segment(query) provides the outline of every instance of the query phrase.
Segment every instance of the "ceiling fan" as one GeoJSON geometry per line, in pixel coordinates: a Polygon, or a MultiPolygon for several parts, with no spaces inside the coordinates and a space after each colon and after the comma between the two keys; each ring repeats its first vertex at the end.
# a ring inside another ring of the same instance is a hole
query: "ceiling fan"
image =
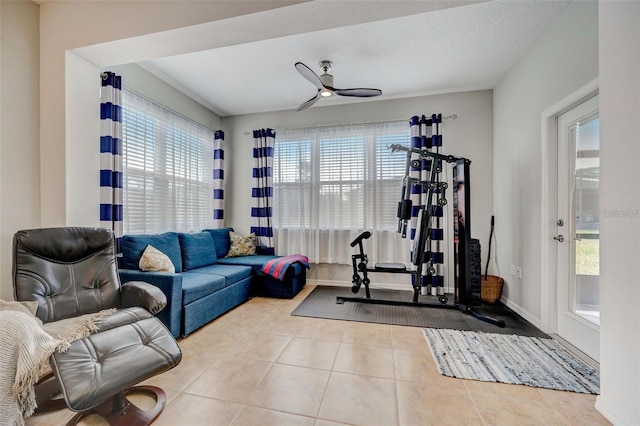
{"type": "Polygon", "coordinates": [[[317,95],[300,105],[296,111],[301,111],[310,107],[321,98],[333,96],[334,94],[343,96],[358,97],[372,97],[381,95],[382,91],[378,89],[362,88],[336,89],[333,85],[334,77],[329,72],[333,64],[328,60],[323,60],[318,64],[323,74],[319,76],[307,66],[301,62],[297,62],[295,66],[299,73],[318,88],[317,95]]]}

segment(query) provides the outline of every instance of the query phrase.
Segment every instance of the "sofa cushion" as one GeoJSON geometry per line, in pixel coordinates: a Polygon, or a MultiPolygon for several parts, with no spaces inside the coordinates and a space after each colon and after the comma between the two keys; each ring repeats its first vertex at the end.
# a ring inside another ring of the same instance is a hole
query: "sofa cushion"
{"type": "Polygon", "coordinates": [[[254,256],[249,256],[231,257],[227,258],[219,259],[219,264],[230,265],[240,265],[249,266],[253,269],[254,273],[260,273],[263,265],[270,260],[271,260],[279,256],[265,255],[252,255],[254,256]]]}
{"type": "Polygon", "coordinates": [[[248,266],[216,264],[216,265],[207,266],[190,271],[195,274],[207,274],[219,276],[223,276],[225,279],[225,286],[228,286],[240,281],[245,278],[252,276],[252,268],[248,266]]]}
{"type": "Polygon", "coordinates": [[[139,262],[142,255],[147,246],[151,245],[163,253],[168,256],[175,268],[175,272],[178,273],[182,271],[182,259],[179,241],[177,232],[167,232],[160,234],[139,234],[125,235],[122,237],[121,248],[123,256],[122,261],[122,267],[125,269],[139,270],[139,262]]]}
{"type": "Polygon", "coordinates": [[[186,271],[201,267],[215,264],[217,260],[216,248],[212,237],[209,232],[191,233],[179,233],[179,238],[182,256],[183,266],[183,270],[186,271]]]}
{"type": "Polygon", "coordinates": [[[202,274],[191,271],[182,273],[183,280],[182,282],[183,300],[182,302],[183,306],[200,299],[225,287],[225,277],[220,275],[202,274]]]}
{"type": "Polygon", "coordinates": [[[227,227],[229,228],[209,229],[204,229],[203,232],[209,232],[213,238],[216,249],[216,252],[218,259],[223,258],[227,255],[231,244],[229,234],[230,231],[233,231],[233,228],[227,227]]]}

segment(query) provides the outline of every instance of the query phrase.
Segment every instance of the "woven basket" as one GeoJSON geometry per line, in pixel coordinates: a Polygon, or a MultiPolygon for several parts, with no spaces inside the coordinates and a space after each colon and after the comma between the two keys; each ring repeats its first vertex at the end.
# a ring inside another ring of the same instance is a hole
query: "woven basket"
{"type": "Polygon", "coordinates": [[[486,280],[484,275],[482,275],[481,288],[481,300],[490,304],[494,303],[500,299],[504,282],[503,278],[497,276],[491,275],[487,275],[486,280]]]}

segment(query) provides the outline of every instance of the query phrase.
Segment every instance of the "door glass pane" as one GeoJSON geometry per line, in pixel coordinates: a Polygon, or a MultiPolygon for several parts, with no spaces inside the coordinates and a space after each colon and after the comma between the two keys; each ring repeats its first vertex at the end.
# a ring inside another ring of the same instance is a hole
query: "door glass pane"
{"type": "Polygon", "coordinates": [[[574,253],[575,265],[575,279],[573,289],[573,311],[577,314],[594,323],[599,325],[600,321],[599,306],[599,166],[599,120],[597,115],[578,122],[572,130],[575,148],[574,191],[573,198],[575,217],[574,253]]]}

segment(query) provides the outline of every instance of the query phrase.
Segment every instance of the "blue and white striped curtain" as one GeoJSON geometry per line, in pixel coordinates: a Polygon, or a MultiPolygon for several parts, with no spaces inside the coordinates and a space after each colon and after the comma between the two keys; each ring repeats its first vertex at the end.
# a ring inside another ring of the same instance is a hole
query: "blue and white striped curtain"
{"type": "Polygon", "coordinates": [[[116,238],[116,252],[120,253],[120,243],[123,233],[123,153],[121,77],[111,72],[105,72],[102,76],[102,82],[100,98],[101,105],[100,114],[100,226],[113,230],[116,238]]]}
{"type": "Polygon", "coordinates": [[[274,254],[272,218],[273,188],[273,178],[272,174],[275,138],[275,130],[267,128],[253,131],[254,144],[253,153],[253,187],[252,185],[251,232],[256,233],[258,245],[266,247],[265,253],[274,254]]]}
{"type": "MultiPolygon", "coordinates": [[[[427,288],[426,293],[444,295],[444,252],[443,207],[438,205],[439,190],[435,189],[432,201],[431,237],[425,248],[427,252],[424,258],[427,263],[430,259],[436,272],[428,283],[426,279],[426,273],[428,265],[424,265],[421,280],[421,286],[427,288]]],[[[440,126],[442,118],[441,114],[435,114],[429,117],[423,116],[415,116],[410,119],[411,133],[411,147],[419,149],[440,153],[442,142],[442,137],[440,133],[440,126]]],[[[412,209],[412,215],[410,225],[410,238],[414,240],[416,232],[419,210],[424,209],[427,201],[428,190],[425,185],[413,185],[411,193],[412,209]]],[[[424,158],[414,153],[411,160],[419,160],[419,167],[411,167],[410,177],[428,182],[433,161],[431,158],[424,158]]],[[[440,173],[436,181],[440,183],[440,173]]]]}
{"type": "Polygon", "coordinates": [[[213,171],[213,183],[214,187],[213,200],[213,228],[220,228],[224,227],[224,148],[223,150],[224,134],[222,130],[215,131],[214,140],[213,171]]]}

